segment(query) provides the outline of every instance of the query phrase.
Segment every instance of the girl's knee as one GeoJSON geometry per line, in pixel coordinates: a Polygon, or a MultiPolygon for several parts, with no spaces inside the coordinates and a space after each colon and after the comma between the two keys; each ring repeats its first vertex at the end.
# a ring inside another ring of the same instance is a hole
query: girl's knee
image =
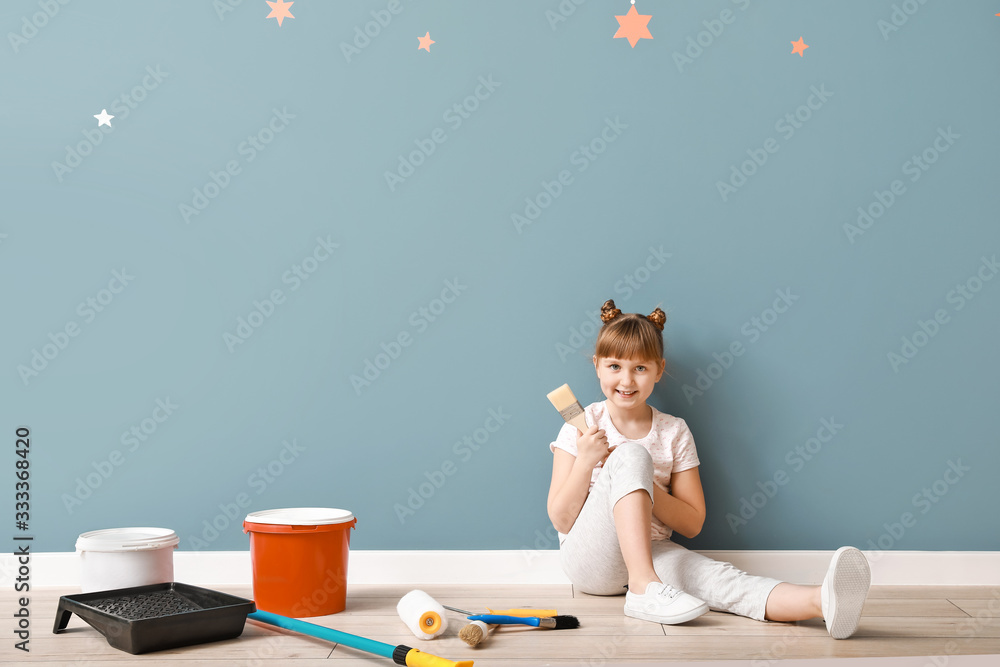
{"type": "Polygon", "coordinates": [[[627,442],[617,447],[608,458],[605,464],[605,469],[609,471],[615,481],[611,481],[612,489],[619,488],[621,483],[633,487],[639,485],[646,489],[652,500],[653,492],[654,467],[650,453],[642,446],[636,443],[627,442]]]}
{"type": "Polygon", "coordinates": [[[619,466],[623,465],[633,467],[648,468],[652,471],[653,465],[651,455],[647,449],[638,443],[632,442],[626,442],[617,446],[607,459],[605,466],[619,466]]]}

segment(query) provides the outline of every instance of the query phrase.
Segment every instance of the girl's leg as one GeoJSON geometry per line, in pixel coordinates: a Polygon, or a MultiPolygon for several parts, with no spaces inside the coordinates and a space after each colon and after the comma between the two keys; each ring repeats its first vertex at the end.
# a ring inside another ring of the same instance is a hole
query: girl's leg
{"type": "MultiPolygon", "coordinates": [[[[707,602],[711,610],[728,612],[762,621],[769,620],[765,618],[767,602],[774,590],[784,583],[776,579],[747,574],[730,563],[711,559],[665,539],[652,543],[652,554],[655,569],[661,580],[707,602]]],[[[778,604],[786,603],[793,596],[801,593],[786,593],[784,588],[776,599],[778,604]]]]}
{"type": "Polygon", "coordinates": [[[651,551],[651,535],[652,501],[649,495],[641,488],[621,498],[615,505],[613,512],[618,539],[628,574],[628,587],[632,592],[641,594],[645,592],[648,583],[660,580],[653,567],[651,551]]]}
{"type": "Polygon", "coordinates": [[[622,443],[607,459],[575,523],[560,545],[560,560],[565,573],[580,591],[596,595],[617,595],[625,593],[625,586],[648,576],[648,581],[657,580],[650,553],[650,536],[653,483],[653,466],[648,450],[635,443],[622,443]]]}
{"type": "Polygon", "coordinates": [[[803,620],[822,616],[820,593],[821,586],[805,586],[782,582],[777,585],[770,593],[766,601],[765,620],[785,622],[803,620]]]}

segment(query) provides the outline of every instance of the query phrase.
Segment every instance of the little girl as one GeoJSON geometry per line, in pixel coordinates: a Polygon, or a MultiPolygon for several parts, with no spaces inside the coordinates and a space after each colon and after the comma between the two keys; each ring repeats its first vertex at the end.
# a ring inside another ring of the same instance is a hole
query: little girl
{"type": "Polygon", "coordinates": [[[616,595],[626,588],[625,615],[658,623],[675,624],[692,620],[712,609],[764,621],[796,621],[822,616],[832,638],[847,638],[855,632],[870,585],[870,570],[864,555],[855,547],[842,547],[835,552],[821,586],[801,586],[743,572],[730,563],[716,561],[682,547],[668,539],[674,530],[691,539],[701,531],[706,512],[693,437],[684,420],[661,412],[645,403],[665,369],[662,332],[667,315],[658,307],[650,315],[624,314],[609,299],[602,308],[603,326],[598,335],[593,361],[605,400],[586,406],[587,433],[565,423],[550,448],[554,457],[547,513],[559,535],[562,568],[577,589],[593,595],[616,595]]]}

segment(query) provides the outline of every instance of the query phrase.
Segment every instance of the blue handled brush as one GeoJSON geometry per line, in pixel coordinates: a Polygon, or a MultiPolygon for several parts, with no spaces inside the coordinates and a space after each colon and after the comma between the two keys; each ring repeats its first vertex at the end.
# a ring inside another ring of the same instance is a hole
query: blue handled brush
{"type": "Polygon", "coordinates": [[[524,617],[482,614],[468,616],[468,620],[476,620],[484,622],[488,624],[509,625],[519,624],[551,629],[574,629],[579,627],[579,621],[576,616],[566,615],[562,615],[542,618],[536,617],[524,617]]]}

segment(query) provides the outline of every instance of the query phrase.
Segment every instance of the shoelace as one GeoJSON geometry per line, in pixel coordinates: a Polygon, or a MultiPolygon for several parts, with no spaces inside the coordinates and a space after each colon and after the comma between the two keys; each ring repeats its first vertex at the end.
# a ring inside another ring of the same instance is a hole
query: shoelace
{"type": "Polygon", "coordinates": [[[678,589],[677,589],[669,584],[664,584],[662,590],[656,595],[665,597],[671,600],[678,596],[682,592],[678,589]]]}

